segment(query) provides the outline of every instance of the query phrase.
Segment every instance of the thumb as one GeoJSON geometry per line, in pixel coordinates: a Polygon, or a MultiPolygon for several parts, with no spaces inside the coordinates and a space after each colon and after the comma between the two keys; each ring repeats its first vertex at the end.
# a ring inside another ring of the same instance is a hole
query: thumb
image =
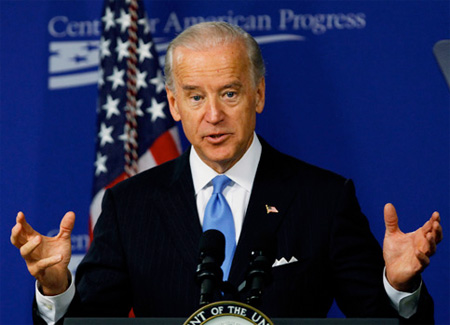
{"type": "Polygon", "coordinates": [[[60,227],[60,231],[58,236],[59,236],[66,239],[70,238],[71,233],[74,227],[75,219],[75,213],[70,211],[65,214],[61,222],[60,227]]]}
{"type": "Polygon", "coordinates": [[[398,222],[398,217],[394,206],[390,203],[389,203],[385,205],[384,210],[384,217],[386,230],[386,234],[391,234],[396,232],[399,231],[398,222]]]}

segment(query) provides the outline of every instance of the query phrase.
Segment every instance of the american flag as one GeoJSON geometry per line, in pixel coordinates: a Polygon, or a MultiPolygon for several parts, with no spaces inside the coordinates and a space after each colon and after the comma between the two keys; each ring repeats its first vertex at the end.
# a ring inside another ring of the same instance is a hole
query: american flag
{"type": "Polygon", "coordinates": [[[93,187],[93,198],[90,209],[90,233],[92,239],[92,230],[100,214],[102,198],[106,189],[139,172],[179,156],[181,149],[176,125],[170,114],[165,92],[164,82],[142,1],[134,0],[105,0],[102,18],[103,31],[100,43],[100,63],[99,96],[97,111],[97,129],[95,171],[93,187]]]}
{"type": "Polygon", "coordinates": [[[279,213],[279,212],[275,206],[272,206],[266,205],[267,214],[272,213],[279,213]]]}

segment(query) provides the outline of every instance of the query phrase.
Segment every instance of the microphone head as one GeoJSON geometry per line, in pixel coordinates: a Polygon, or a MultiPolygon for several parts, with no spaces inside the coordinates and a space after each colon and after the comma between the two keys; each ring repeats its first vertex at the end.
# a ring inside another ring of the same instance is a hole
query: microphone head
{"type": "Polygon", "coordinates": [[[251,252],[250,261],[247,271],[246,280],[239,286],[239,291],[248,290],[247,303],[250,305],[258,307],[262,301],[263,290],[272,282],[272,266],[276,257],[277,245],[275,236],[268,232],[260,232],[259,235],[254,238],[253,244],[253,248],[251,252]]]}
{"type": "Polygon", "coordinates": [[[225,257],[225,237],[222,232],[214,229],[211,229],[204,232],[200,238],[199,249],[200,255],[199,257],[202,261],[205,257],[209,257],[214,259],[216,263],[220,266],[223,262],[225,257]]]}

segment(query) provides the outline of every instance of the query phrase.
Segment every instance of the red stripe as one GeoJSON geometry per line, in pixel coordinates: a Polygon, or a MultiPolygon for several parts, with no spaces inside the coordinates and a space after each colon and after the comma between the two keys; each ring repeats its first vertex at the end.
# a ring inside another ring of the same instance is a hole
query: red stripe
{"type": "Polygon", "coordinates": [[[171,133],[167,131],[161,135],[153,144],[150,149],[151,152],[157,165],[159,165],[173,159],[177,158],[180,154],[171,133]]]}
{"type": "Polygon", "coordinates": [[[90,239],[88,247],[89,249],[90,244],[93,240],[93,230],[92,221],[92,217],[90,216],[88,221],[89,227],[89,235],[90,239]]]}
{"type": "Polygon", "coordinates": [[[124,171],[122,174],[118,176],[118,177],[105,187],[105,189],[107,189],[111,188],[115,185],[129,177],[127,175],[124,171]]]}

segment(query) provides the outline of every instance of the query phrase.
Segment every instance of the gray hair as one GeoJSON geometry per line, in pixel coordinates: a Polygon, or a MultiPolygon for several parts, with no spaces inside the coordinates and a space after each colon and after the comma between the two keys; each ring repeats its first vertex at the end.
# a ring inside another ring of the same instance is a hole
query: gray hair
{"type": "Polygon", "coordinates": [[[205,22],[191,26],[180,34],[169,44],[165,59],[165,70],[166,85],[170,90],[174,91],[173,68],[173,52],[178,47],[185,47],[194,50],[204,50],[219,45],[232,43],[238,41],[242,42],[246,48],[251,66],[251,71],[255,87],[265,75],[265,67],[260,48],[255,39],[248,33],[238,26],[232,25],[225,22],[205,22]]]}

